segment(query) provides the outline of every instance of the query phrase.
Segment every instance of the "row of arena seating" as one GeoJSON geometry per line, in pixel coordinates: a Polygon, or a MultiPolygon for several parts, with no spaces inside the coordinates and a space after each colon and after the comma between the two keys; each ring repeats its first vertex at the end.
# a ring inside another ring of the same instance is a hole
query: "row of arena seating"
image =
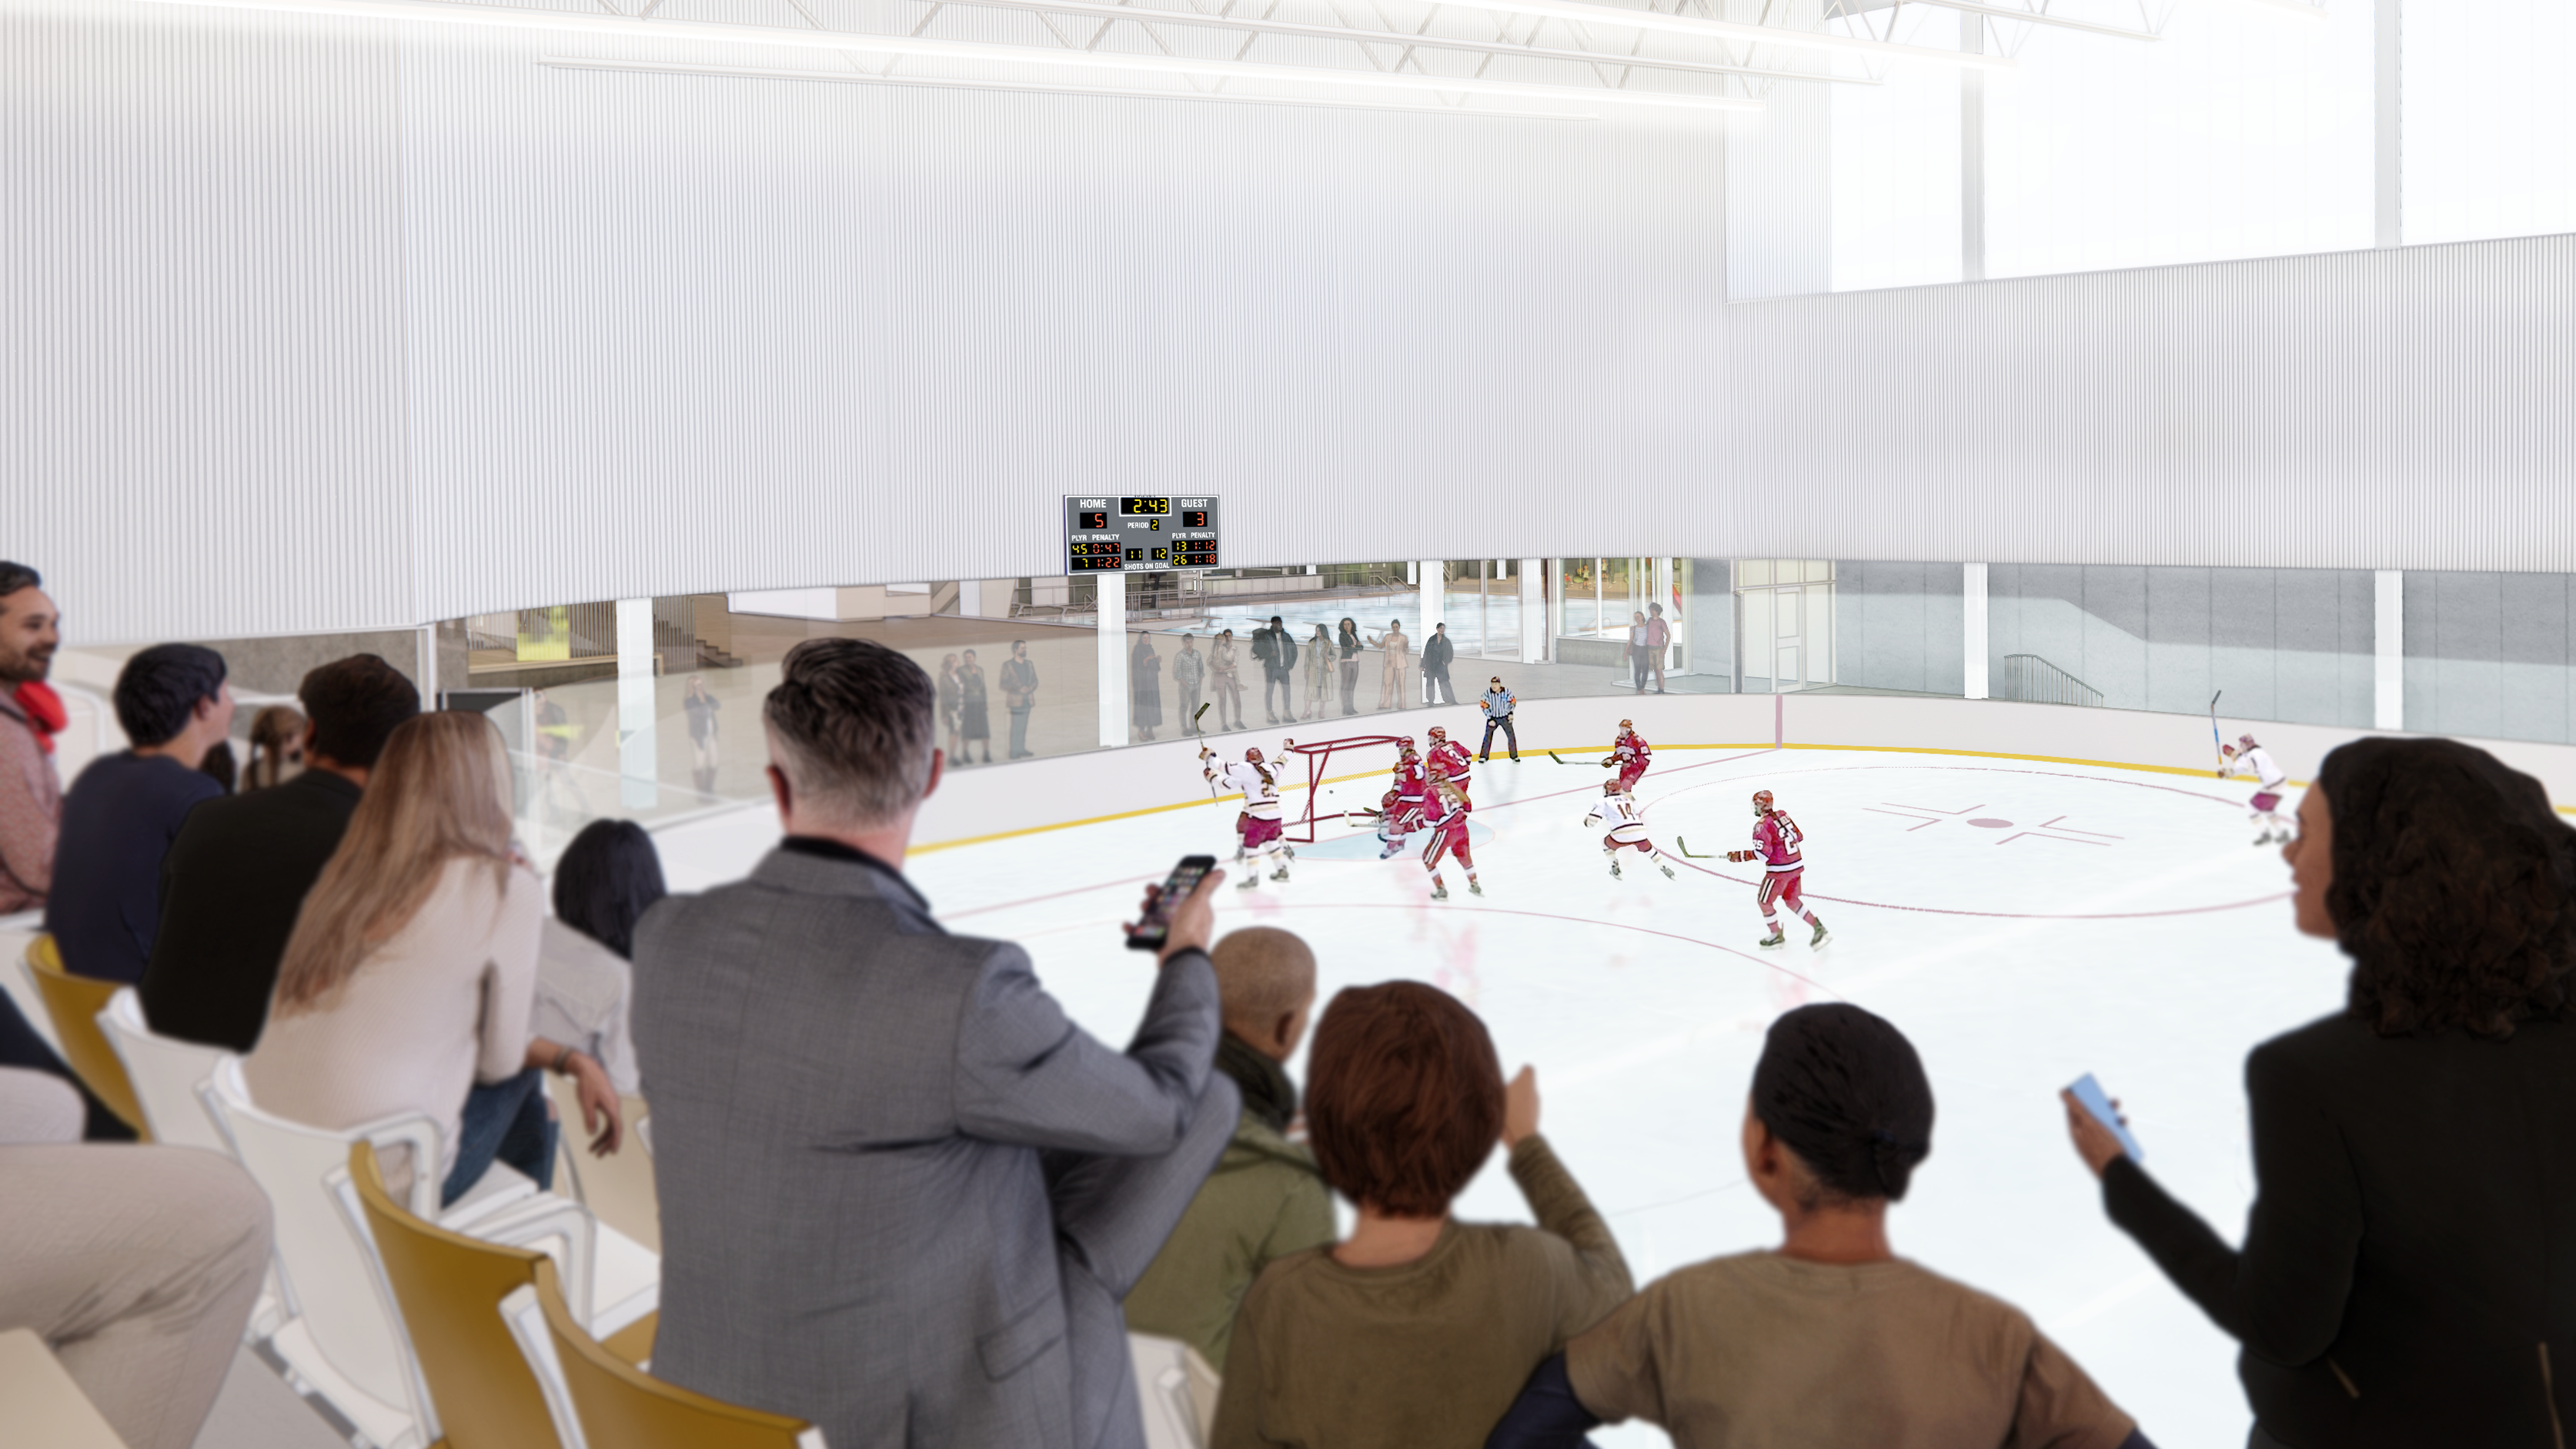
{"type": "MultiPolygon", "coordinates": [[[[252,1103],[237,1055],[152,1033],[133,989],[66,973],[49,937],[35,936],[20,961],[65,1059],[88,1087],[147,1142],[219,1152],[241,1163],[271,1201],[276,1230],[270,1275],[246,1339],[266,1348],[298,1393],[327,1406],[370,1449],[493,1449],[507,1445],[572,1449],[823,1449],[823,1432],[799,1421],[719,1402],[652,1378],[647,1370],[658,1296],[659,1254],[579,1202],[581,1164],[572,1157],[575,1198],[548,1192],[498,1163],[468,1196],[441,1212],[435,1174],[412,1171],[401,1199],[386,1187],[385,1160],[439,1161],[438,1125],[418,1114],[331,1132],[278,1118],[252,1103]]],[[[1177,1342],[1136,1335],[1132,1347],[1150,1449],[1195,1449],[1203,1442],[1205,1375],[1177,1342]]],[[[650,1154],[650,1117],[637,1117],[637,1136],[650,1154]]]]}

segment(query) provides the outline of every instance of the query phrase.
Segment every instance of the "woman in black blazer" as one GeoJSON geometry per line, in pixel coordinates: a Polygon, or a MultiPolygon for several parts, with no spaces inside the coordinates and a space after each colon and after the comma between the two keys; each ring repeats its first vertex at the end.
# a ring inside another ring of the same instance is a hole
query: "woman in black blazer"
{"type": "Polygon", "coordinates": [[[2301,836],[2283,850],[2294,871],[2297,928],[2337,939],[2354,963],[2347,1009],[2260,1045],[2246,1066],[2257,1193],[2241,1247],[2233,1248],[2122,1153],[2114,1136],[2066,1099],[2077,1152],[2101,1178],[2108,1213],[2213,1320],[2241,1342],[2240,1375],[2255,1415],[2252,1449],[2448,1445],[2493,1449],[2560,1449],[2576,1408],[2576,1021],[2570,1020],[2568,971],[2576,958],[2576,838],[2536,781],[2455,740],[2372,738],[2334,750],[2300,806],[2301,836]]]}

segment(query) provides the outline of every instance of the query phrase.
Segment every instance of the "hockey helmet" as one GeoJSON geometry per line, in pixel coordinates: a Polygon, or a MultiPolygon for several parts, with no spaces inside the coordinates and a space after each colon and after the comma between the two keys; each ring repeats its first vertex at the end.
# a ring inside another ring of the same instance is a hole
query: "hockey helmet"
{"type": "Polygon", "coordinates": [[[2239,745],[2241,749],[2249,750],[2257,747],[2257,743],[2252,735],[2248,733],[2240,736],[2239,745]]]}
{"type": "Polygon", "coordinates": [[[1244,757],[1247,763],[1258,764],[1264,762],[1264,756],[1257,746],[1247,748],[1244,757]]]}
{"type": "Polygon", "coordinates": [[[1604,781],[1603,794],[1607,797],[1614,797],[1624,793],[1616,779],[1604,781]]]}
{"type": "Polygon", "coordinates": [[[1619,723],[1618,729],[1622,735],[1634,733],[1633,720],[1623,718],[1619,723]]]}
{"type": "Polygon", "coordinates": [[[1759,790],[1752,795],[1753,813],[1758,817],[1765,816],[1773,812],[1774,806],[1773,792],[1767,790],[1759,790]]]}
{"type": "Polygon", "coordinates": [[[1411,750],[1416,746],[1413,738],[1409,736],[1397,737],[1398,749],[1407,751],[1411,750]]]}
{"type": "Polygon", "coordinates": [[[1435,742],[1444,742],[1448,736],[1444,726],[1434,725],[1427,730],[1427,737],[1435,742]]]}
{"type": "Polygon", "coordinates": [[[1412,744],[1408,741],[1400,746],[1399,753],[1400,760],[1415,760],[1419,758],[1418,753],[1412,744]]]}

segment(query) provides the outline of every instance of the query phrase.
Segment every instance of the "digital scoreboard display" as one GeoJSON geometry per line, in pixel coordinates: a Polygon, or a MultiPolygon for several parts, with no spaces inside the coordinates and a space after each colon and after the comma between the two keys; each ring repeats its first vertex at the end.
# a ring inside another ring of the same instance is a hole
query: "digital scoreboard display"
{"type": "Polygon", "coordinates": [[[1065,497],[1065,556],[1069,574],[1105,571],[1142,572],[1220,567],[1219,501],[1212,496],[1164,496],[1065,497]]]}

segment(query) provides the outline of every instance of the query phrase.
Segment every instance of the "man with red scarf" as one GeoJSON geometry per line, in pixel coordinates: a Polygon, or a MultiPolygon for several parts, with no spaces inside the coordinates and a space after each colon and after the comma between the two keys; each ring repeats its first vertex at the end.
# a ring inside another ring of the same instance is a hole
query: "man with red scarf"
{"type": "Polygon", "coordinates": [[[61,701],[45,681],[59,641],[59,615],[34,568],[0,560],[0,915],[43,907],[51,885],[53,858],[62,816],[62,792],[54,760],[55,740],[67,720],[61,701]]]}

